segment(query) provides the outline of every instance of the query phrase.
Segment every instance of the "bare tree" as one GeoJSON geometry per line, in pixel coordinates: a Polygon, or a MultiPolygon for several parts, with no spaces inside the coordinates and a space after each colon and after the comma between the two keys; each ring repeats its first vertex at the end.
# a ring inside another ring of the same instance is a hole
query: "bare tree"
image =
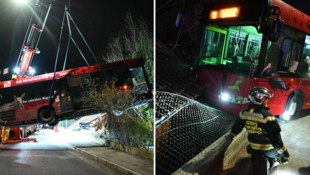
{"type": "Polygon", "coordinates": [[[105,62],[111,62],[140,57],[143,58],[146,64],[146,69],[148,73],[151,80],[153,79],[153,51],[154,46],[153,41],[153,29],[150,29],[146,21],[142,18],[138,18],[138,20],[131,14],[127,12],[125,19],[125,25],[124,30],[115,37],[113,39],[108,45],[106,52],[102,57],[105,62]]]}

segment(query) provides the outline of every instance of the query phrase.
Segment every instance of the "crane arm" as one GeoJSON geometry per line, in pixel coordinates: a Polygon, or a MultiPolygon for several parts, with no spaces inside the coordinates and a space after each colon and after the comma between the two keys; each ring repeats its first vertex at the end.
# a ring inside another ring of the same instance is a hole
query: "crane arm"
{"type": "Polygon", "coordinates": [[[18,76],[14,78],[25,77],[31,75],[29,71],[30,71],[30,65],[34,56],[34,54],[36,54],[40,53],[40,52],[37,47],[40,40],[41,35],[45,27],[46,22],[51,8],[52,1],[55,1],[53,0],[36,0],[35,6],[34,17],[32,17],[30,23],[33,23],[29,27],[26,34],[25,39],[22,46],[21,53],[16,63],[17,71],[15,72],[18,76]]]}

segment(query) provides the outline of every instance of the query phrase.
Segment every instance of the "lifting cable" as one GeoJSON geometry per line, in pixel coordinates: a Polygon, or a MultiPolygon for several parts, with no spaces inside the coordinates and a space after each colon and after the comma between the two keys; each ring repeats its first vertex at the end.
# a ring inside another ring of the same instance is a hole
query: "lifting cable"
{"type": "Polygon", "coordinates": [[[64,20],[65,16],[65,12],[64,12],[62,24],[61,29],[59,40],[56,56],[56,58],[54,66],[53,78],[50,90],[49,99],[48,97],[49,101],[48,106],[48,111],[50,111],[52,103],[53,102],[55,98],[55,93],[53,99],[51,99],[52,95],[54,91],[54,86],[56,77],[57,63],[58,65],[59,54],[61,42],[63,32],[64,20]]]}
{"type": "MultiPolygon", "coordinates": [[[[80,35],[80,36],[84,42],[87,47],[89,51],[93,57],[96,63],[98,64],[98,61],[95,55],[89,46],[89,45],[86,40],[82,34],[80,30],[75,23],[72,17],[68,11],[67,10],[67,14],[74,25],[76,29],[80,35]]],[[[72,37],[70,38],[74,41],[72,37]]],[[[81,52],[80,50],[79,48],[79,52],[81,52]]]]}
{"type": "Polygon", "coordinates": [[[69,49],[70,43],[70,39],[76,47],[86,63],[89,67],[89,64],[86,59],[81,50],[78,46],[74,39],[73,40],[71,29],[70,20],[71,20],[83,41],[84,41],[84,43],[87,47],[89,51],[93,57],[97,65],[99,63],[91,49],[89,45],[83,36],[73,19],[70,14],[70,11],[71,1],[69,0],[69,12],[67,6],[65,6],[65,9],[63,17],[61,31],[60,35],[59,40],[56,57],[54,67],[54,73],[49,96],[48,110],[50,110],[53,102],[55,98],[55,93],[53,98],[52,99],[55,83],[57,67],[59,56],[60,48],[63,32],[65,19],[67,19],[68,28],[69,32],[69,37],[68,39],[66,52],[64,62],[63,69],[61,70],[65,70],[66,63],[69,49]]]}

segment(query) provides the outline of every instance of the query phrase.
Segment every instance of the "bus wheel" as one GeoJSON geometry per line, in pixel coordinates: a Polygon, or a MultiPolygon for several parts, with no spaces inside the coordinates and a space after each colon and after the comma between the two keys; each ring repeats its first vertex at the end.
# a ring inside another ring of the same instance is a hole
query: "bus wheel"
{"type": "Polygon", "coordinates": [[[297,110],[297,99],[295,94],[291,94],[288,98],[288,100],[287,100],[283,114],[280,115],[280,119],[287,121],[289,121],[296,112],[297,110]]]}
{"type": "Polygon", "coordinates": [[[43,108],[39,113],[39,118],[43,123],[47,123],[52,122],[56,118],[54,110],[48,110],[48,108],[43,108]]]}
{"type": "Polygon", "coordinates": [[[47,124],[50,126],[53,126],[57,125],[59,121],[58,117],[55,117],[54,120],[53,120],[47,124]]]}

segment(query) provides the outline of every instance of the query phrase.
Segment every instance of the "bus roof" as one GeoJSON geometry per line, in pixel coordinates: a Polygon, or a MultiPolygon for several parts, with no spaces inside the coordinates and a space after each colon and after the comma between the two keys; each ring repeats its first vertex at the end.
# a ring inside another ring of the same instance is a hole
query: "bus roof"
{"type": "MultiPolygon", "coordinates": [[[[118,61],[110,63],[106,63],[98,65],[86,66],[76,68],[66,69],[68,70],[59,71],[55,73],[55,79],[58,79],[63,78],[69,75],[78,75],[95,72],[109,70],[116,70],[126,68],[133,68],[140,67],[144,65],[144,60],[141,58],[135,58],[133,59],[129,59],[121,61],[118,61]]],[[[20,78],[6,81],[0,81],[0,89],[7,88],[15,86],[20,86],[28,84],[46,81],[53,80],[54,76],[54,75],[53,71],[52,73],[48,73],[39,75],[20,78]]]]}
{"type": "Polygon", "coordinates": [[[272,0],[272,5],[275,6],[279,7],[281,11],[280,16],[280,20],[284,23],[289,26],[291,26],[304,32],[308,34],[310,34],[310,17],[305,13],[293,7],[281,0],[272,0]]]}
{"type": "Polygon", "coordinates": [[[310,35],[310,17],[305,13],[295,8],[281,0],[250,0],[252,1],[244,0],[219,0],[207,5],[203,12],[201,22],[204,24],[235,25],[253,25],[257,26],[261,22],[266,22],[269,16],[270,8],[271,6],[275,6],[279,8],[280,12],[279,17],[282,22],[287,25],[302,31],[310,35]]]}

